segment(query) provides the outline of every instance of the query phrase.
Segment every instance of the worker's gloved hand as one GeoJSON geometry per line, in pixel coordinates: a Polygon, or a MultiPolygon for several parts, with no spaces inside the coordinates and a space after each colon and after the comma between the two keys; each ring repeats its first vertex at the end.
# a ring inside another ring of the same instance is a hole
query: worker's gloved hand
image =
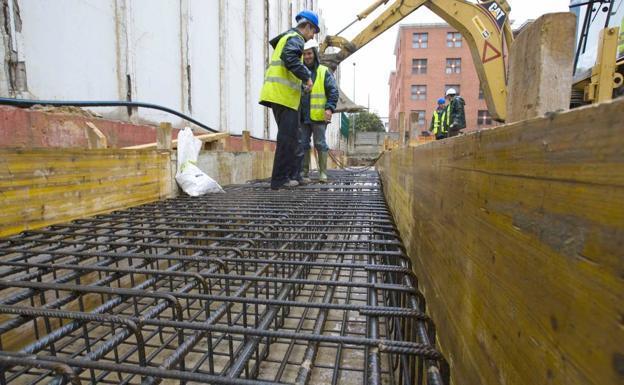
{"type": "Polygon", "coordinates": [[[326,109],[325,112],[325,122],[331,122],[332,115],[332,111],[328,109],[326,109]]]}

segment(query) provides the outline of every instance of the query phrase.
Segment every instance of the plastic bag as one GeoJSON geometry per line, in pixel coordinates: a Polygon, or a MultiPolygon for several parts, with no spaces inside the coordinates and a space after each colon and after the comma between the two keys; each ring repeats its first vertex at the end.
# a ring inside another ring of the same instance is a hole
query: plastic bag
{"type": "Polygon", "coordinates": [[[185,127],[178,135],[177,158],[177,172],[175,177],[176,181],[183,191],[190,196],[199,196],[208,193],[223,193],[224,191],[219,184],[201,170],[196,165],[200,149],[202,144],[200,140],[194,137],[193,133],[189,127],[185,127]]]}

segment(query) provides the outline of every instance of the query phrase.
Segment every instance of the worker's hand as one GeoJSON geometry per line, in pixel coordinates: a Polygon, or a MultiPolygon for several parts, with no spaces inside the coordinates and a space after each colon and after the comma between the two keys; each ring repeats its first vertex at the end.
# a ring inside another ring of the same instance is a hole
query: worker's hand
{"type": "Polygon", "coordinates": [[[307,93],[309,93],[311,90],[313,86],[313,83],[311,79],[308,79],[308,80],[304,87],[304,91],[307,93]]]}
{"type": "Polygon", "coordinates": [[[326,109],[325,112],[325,121],[329,123],[330,122],[331,122],[332,115],[332,111],[330,109],[326,109]]]}

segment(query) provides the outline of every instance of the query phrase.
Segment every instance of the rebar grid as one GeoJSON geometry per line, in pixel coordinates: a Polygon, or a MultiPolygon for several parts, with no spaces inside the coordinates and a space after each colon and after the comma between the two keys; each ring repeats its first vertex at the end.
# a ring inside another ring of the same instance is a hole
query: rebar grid
{"type": "Polygon", "coordinates": [[[306,186],[292,190],[271,191],[262,183],[226,187],[226,194],[207,195],[200,198],[179,197],[33,231],[0,240],[0,384],[140,384],[177,383],[248,384],[275,383],[322,384],[449,384],[448,366],[435,347],[435,328],[425,312],[425,303],[381,191],[379,176],[374,172],[332,172],[330,184],[306,186]]]}

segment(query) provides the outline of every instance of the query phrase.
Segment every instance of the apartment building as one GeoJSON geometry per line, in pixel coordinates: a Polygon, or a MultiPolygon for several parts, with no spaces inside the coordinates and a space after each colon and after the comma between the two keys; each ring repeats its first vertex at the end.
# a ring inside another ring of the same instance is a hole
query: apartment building
{"type": "Polygon", "coordinates": [[[469,48],[460,33],[446,23],[437,23],[433,24],[420,24],[400,25],[395,46],[396,70],[391,72],[389,80],[390,93],[389,104],[389,121],[390,131],[399,131],[399,113],[403,111],[406,121],[406,135],[413,137],[425,135],[430,125],[432,115],[437,105],[437,99],[444,96],[448,88],[455,88],[466,102],[466,116],[467,132],[491,127],[497,123],[492,120],[480,88],[480,84],[469,48]]]}

